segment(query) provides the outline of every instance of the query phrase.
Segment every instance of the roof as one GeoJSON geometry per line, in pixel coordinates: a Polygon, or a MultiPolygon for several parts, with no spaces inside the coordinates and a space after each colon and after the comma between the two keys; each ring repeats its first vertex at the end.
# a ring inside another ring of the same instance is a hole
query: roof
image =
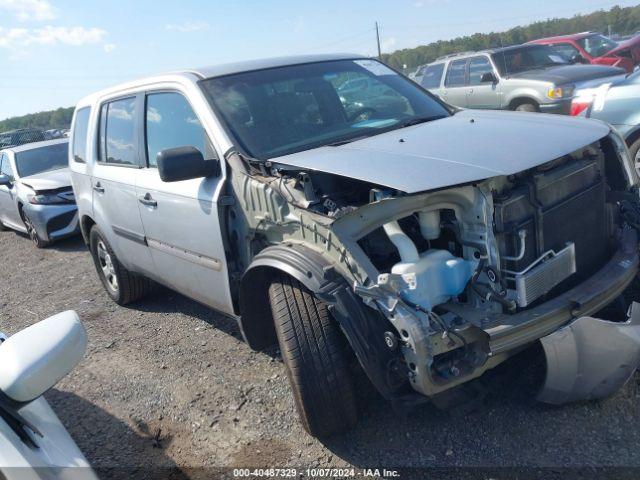
{"type": "Polygon", "coordinates": [[[360,58],[365,58],[361,55],[355,54],[346,54],[326,54],[312,55],[290,56],[253,60],[223,64],[188,70],[183,73],[193,73],[203,78],[215,77],[250,71],[294,65],[327,61],[344,60],[360,58]]]}
{"type": "Polygon", "coordinates": [[[527,43],[546,42],[556,41],[569,40],[576,40],[581,39],[595,34],[598,32],[581,32],[581,33],[562,35],[542,38],[534,40],[527,43]]]}
{"type": "Polygon", "coordinates": [[[69,139],[67,138],[59,138],[61,139],[56,139],[44,141],[28,143],[21,145],[12,147],[8,147],[3,150],[9,150],[15,153],[18,153],[30,150],[53,145],[64,143],[68,143],[69,139]]]}
{"type": "Polygon", "coordinates": [[[537,44],[531,43],[506,46],[502,47],[491,48],[482,50],[474,51],[468,51],[450,54],[439,57],[428,65],[443,62],[450,59],[462,58],[484,54],[493,54],[507,51],[520,48],[528,48],[533,47],[537,44]]]}
{"type": "Polygon", "coordinates": [[[174,80],[178,77],[188,78],[193,81],[194,76],[201,79],[209,78],[264,69],[318,62],[368,58],[358,54],[344,54],[325,54],[281,57],[244,61],[190,69],[184,69],[156,75],[152,75],[116,85],[93,93],[81,99],[78,103],[78,107],[87,105],[104,95],[109,95],[125,90],[137,88],[142,84],[174,80]]]}

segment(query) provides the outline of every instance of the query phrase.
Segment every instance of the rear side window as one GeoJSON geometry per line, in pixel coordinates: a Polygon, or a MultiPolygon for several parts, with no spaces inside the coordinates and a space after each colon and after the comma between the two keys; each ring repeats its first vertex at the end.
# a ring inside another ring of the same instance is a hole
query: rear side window
{"type": "Polygon", "coordinates": [[[135,128],[136,122],[136,97],[117,100],[104,104],[101,110],[100,161],[116,165],[138,166],[137,151],[137,145],[135,128]]]}
{"type": "Polygon", "coordinates": [[[148,163],[150,167],[157,167],[157,154],[166,149],[187,146],[195,147],[203,154],[204,158],[211,158],[212,152],[205,132],[198,118],[185,97],[178,93],[170,92],[148,94],[146,105],[146,134],[148,163]]]}
{"type": "Polygon", "coordinates": [[[440,64],[432,65],[427,67],[423,69],[423,76],[420,83],[424,88],[428,89],[437,88],[440,86],[441,80],[444,70],[444,64],[440,64]]]}
{"type": "Polygon", "coordinates": [[[72,157],[75,162],[82,163],[86,163],[86,150],[88,127],[90,108],[86,107],[78,110],[76,112],[73,135],[72,157]]]}
{"type": "Polygon", "coordinates": [[[567,60],[570,60],[577,55],[579,55],[578,49],[572,45],[567,43],[557,44],[549,46],[555,53],[560,54],[560,55],[567,60]]]}
{"type": "Polygon", "coordinates": [[[466,75],[466,68],[467,60],[466,59],[462,60],[458,60],[452,61],[449,65],[445,82],[445,86],[450,87],[457,87],[465,85],[466,75]]]}

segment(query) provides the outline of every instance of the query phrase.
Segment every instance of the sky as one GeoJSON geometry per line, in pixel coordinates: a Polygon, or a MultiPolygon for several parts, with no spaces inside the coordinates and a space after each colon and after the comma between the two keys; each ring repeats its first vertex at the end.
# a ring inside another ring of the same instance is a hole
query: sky
{"type": "Polygon", "coordinates": [[[376,53],[374,23],[379,22],[382,52],[389,53],[395,50],[480,32],[498,31],[552,17],[566,17],[612,7],[637,5],[639,0],[540,0],[524,2],[515,0],[325,0],[316,1],[296,0],[171,0],[112,0],[97,2],[89,0],[0,0],[0,120],[12,116],[74,105],[83,96],[118,83],[147,75],[185,68],[251,59],[295,54],[343,52],[371,55],[376,53]]]}

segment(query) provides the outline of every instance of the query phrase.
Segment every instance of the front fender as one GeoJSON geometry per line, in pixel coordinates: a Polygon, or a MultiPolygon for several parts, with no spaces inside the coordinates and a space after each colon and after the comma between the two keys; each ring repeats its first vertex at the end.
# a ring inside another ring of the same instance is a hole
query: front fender
{"type": "Polygon", "coordinates": [[[276,338],[268,296],[268,286],[279,273],[289,275],[297,280],[328,305],[329,310],[345,335],[357,358],[370,380],[382,395],[388,399],[399,399],[400,382],[389,372],[389,368],[399,356],[399,352],[390,350],[386,345],[384,339],[384,332],[394,330],[387,320],[377,311],[365,306],[356,295],[348,281],[338,273],[330,261],[318,252],[298,244],[288,244],[269,247],[255,256],[251,264],[244,274],[239,291],[241,316],[239,321],[242,334],[246,342],[254,349],[262,349],[276,342],[276,338]]]}

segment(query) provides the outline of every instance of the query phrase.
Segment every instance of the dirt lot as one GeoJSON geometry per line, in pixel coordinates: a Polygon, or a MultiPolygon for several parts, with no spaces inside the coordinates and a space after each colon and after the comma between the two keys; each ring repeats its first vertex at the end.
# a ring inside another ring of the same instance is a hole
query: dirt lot
{"type": "Polygon", "coordinates": [[[103,291],[82,241],[68,240],[47,250],[37,250],[26,238],[12,232],[0,232],[1,272],[0,281],[0,329],[9,334],[64,309],[76,309],[84,321],[90,340],[86,360],[46,396],[93,466],[101,470],[122,465],[131,471],[152,466],[181,468],[235,466],[281,467],[285,466],[428,467],[474,467],[640,466],[640,392],[638,375],[618,394],[608,401],[552,408],[535,403],[530,397],[525,369],[527,359],[517,359],[488,384],[487,396],[473,408],[444,412],[426,404],[405,417],[393,412],[365,383],[361,389],[362,417],[358,427],[348,435],[322,443],[306,435],[298,423],[279,353],[254,353],[242,342],[236,323],[166,289],[156,297],[125,308],[115,305],[103,291]]]}

